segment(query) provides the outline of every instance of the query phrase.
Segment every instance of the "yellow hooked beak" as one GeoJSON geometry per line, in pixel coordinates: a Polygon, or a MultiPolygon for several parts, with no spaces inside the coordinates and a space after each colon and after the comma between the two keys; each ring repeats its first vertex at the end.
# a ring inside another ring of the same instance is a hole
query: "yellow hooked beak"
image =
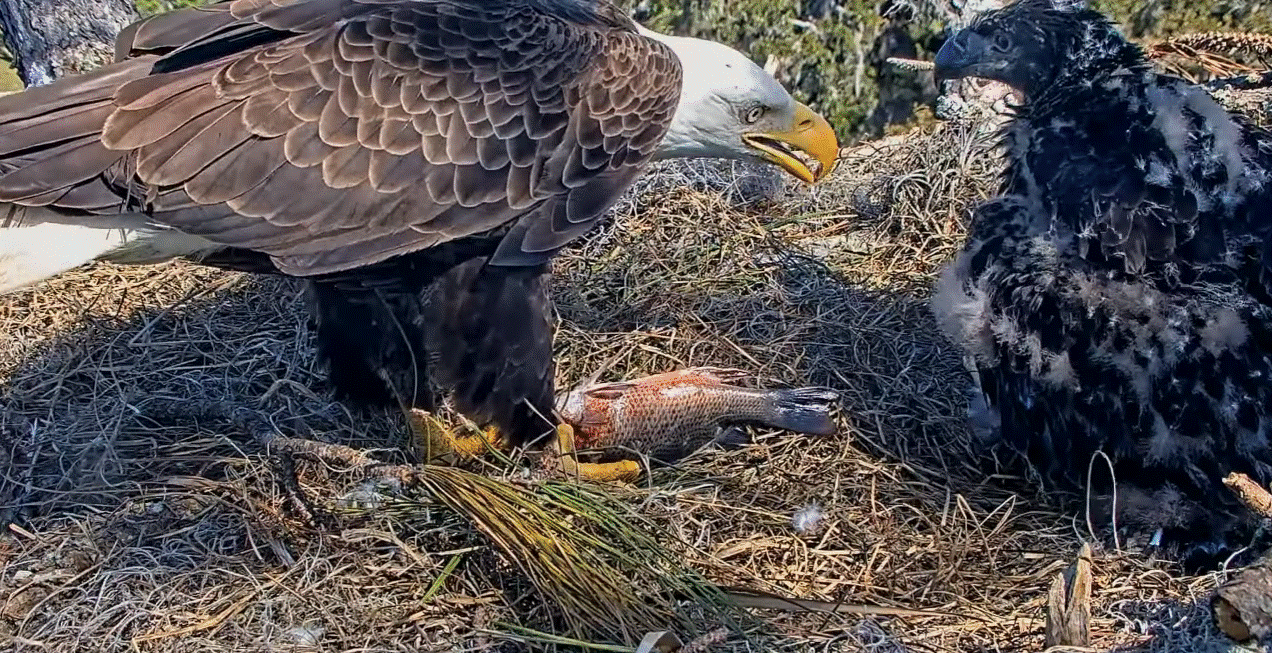
{"type": "Polygon", "coordinates": [[[839,146],[836,135],[827,120],[802,103],[797,102],[792,128],[788,131],[771,133],[753,132],[744,134],[742,138],[747,145],[759,151],[762,158],[779,166],[794,176],[807,183],[815,183],[830,173],[836,165],[839,154],[839,146]],[[815,172],[791,150],[803,152],[821,164],[815,172]]]}

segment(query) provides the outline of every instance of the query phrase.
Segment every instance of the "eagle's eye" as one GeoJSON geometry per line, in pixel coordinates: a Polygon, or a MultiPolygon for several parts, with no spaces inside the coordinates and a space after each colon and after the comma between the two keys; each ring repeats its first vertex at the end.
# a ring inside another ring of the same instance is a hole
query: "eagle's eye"
{"type": "Polygon", "coordinates": [[[1011,48],[1012,42],[1010,35],[1004,32],[999,32],[993,37],[992,44],[993,49],[999,52],[1006,52],[1011,48]]]}
{"type": "Polygon", "coordinates": [[[761,105],[756,105],[749,109],[744,118],[745,122],[748,124],[753,124],[762,118],[767,108],[761,105]]]}

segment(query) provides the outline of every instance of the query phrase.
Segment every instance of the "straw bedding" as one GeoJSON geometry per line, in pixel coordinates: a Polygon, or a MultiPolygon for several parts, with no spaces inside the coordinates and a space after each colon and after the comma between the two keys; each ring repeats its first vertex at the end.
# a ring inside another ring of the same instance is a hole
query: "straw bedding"
{"type": "MultiPolygon", "coordinates": [[[[827,183],[811,190],[790,186],[767,170],[708,161],[659,165],[624,199],[607,225],[568,252],[557,265],[559,383],[570,385],[608,363],[604,381],[698,365],[742,367],[771,384],[826,384],[843,392],[840,434],[825,439],[758,431],[755,445],[734,451],[705,451],[632,487],[611,489],[528,482],[498,460],[472,469],[551,511],[542,523],[582,524],[614,548],[579,555],[620,573],[637,595],[655,597],[627,633],[584,619],[589,613],[534,575],[536,562],[514,559],[488,526],[430,493],[408,500],[370,489],[356,470],[263,453],[257,439],[223,415],[243,408],[280,433],[369,449],[390,463],[407,461],[401,416],[354,413],[329,400],[296,284],[175,264],[129,269],[98,265],[0,301],[0,523],[12,523],[0,537],[0,646],[19,651],[406,651],[635,650],[632,638],[658,626],[658,608],[679,610],[666,621],[699,651],[1041,651],[1047,588],[1090,536],[1085,522],[1058,511],[1014,461],[987,456],[964,423],[969,380],[955,351],[937,334],[925,303],[935,273],[960,245],[966,207],[988,193],[995,167],[973,125],[946,123],[921,132],[853,148],[827,183]],[[823,601],[955,613],[949,617],[758,610],[750,618],[693,607],[664,593],[702,589],[697,575],[716,583],[823,601]]],[[[1188,578],[1124,541],[1119,548],[1096,544],[1092,643],[1098,650],[1221,651],[1228,646],[1210,623],[1206,600],[1224,574],[1188,578]]]]}

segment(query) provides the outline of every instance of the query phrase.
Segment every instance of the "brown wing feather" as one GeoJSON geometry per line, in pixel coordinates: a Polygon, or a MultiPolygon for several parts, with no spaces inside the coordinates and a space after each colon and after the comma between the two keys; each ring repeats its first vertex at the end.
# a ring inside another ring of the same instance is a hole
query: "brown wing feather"
{"type": "Polygon", "coordinates": [[[115,40],[115,60],[119,61],[147,54],[162,54],[171,52],[192,41],[220,32],[235,23],[236,19],[230,11],[230,2],[217,2],[206,6],[158,14],[132,23],[119,32],[115,40]]]}
{"type": "MultiPolygon", "coordinates": [[[[536,264],[589,228],[636,177],[666,131],[679,97],[680,65],[670,50],[633,32],[630,23],[604,1],[596,9],[554,0],[307,0],[236,0],[143,22],[121,35],[120,53],[163,53],[154,73],[124,83],[115,94],[118,106],[102,126],[101,142],[133,161],[137,184],[147,188],[155,221],[228,245],[266,252],[289,274],[316,274],[354,268],[460,237],[510,229],[492,264],[536,264]],[[223,205],[229,210],[197,210],[199,205],[223,205]]],[[[23,195],[40,192],[24,179],[23,195]]],[[[0,195],[13,196],[6,186],[0,176],[0,195]]]]}

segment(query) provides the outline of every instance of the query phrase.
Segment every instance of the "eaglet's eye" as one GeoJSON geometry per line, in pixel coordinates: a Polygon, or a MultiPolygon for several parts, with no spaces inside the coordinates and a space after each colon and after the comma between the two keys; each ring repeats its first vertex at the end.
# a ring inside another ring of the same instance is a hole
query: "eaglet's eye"
{"type": "Polygon", "coordinates": [[[1003,32],[999,32],[994,37],[992,43],[992,47],[999,52],[1005,52],[1010,49],[1012,42],[1010,35],[1003,32]]]}
{"type": "Polygon", "coordinates": [[[766,110],[766,107],[758,105],[750,108],[744,119],[747,124],[752,124],[758,121],[764,114],[766,110]]]}

